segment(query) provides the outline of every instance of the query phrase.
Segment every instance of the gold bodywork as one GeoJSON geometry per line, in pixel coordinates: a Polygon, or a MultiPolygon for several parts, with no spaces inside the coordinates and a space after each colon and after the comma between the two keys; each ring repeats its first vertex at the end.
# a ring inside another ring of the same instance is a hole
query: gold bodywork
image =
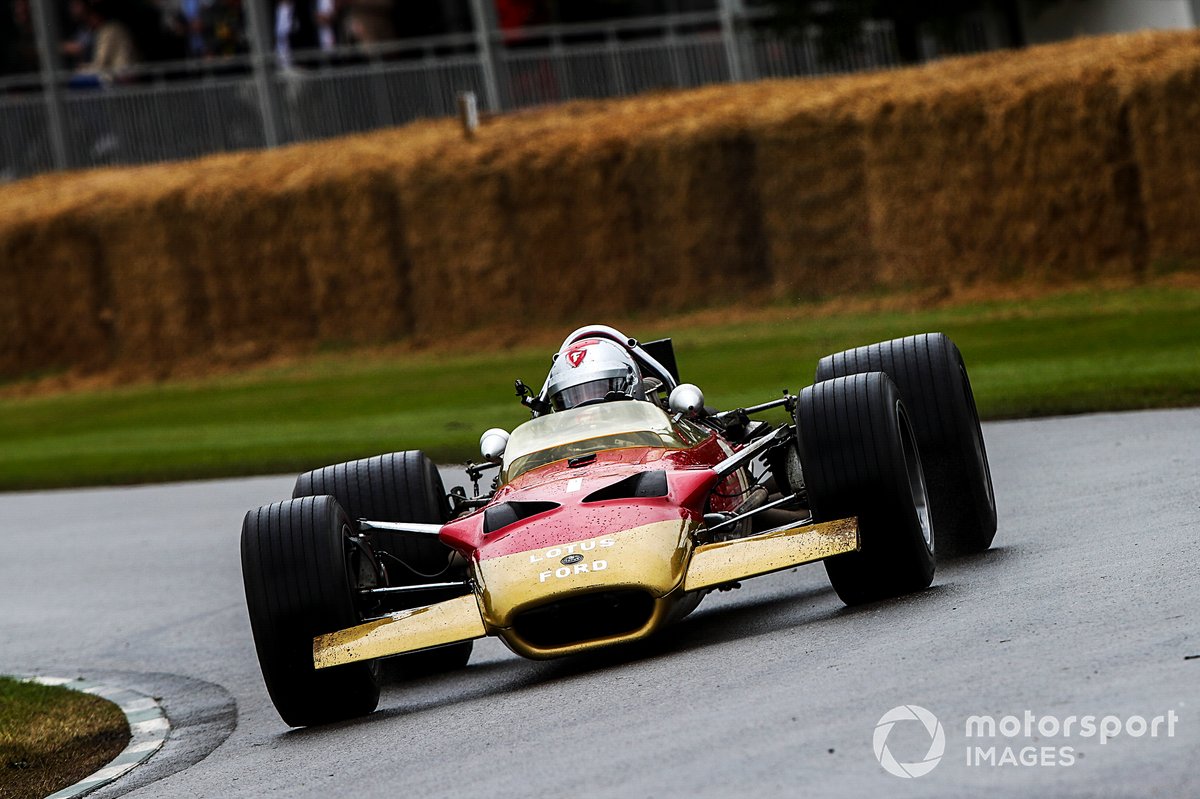
{"type": "Polygon", "coordinates": [[[384,618],[316,637],[313,643],[314,665],[318,669],[347,663],[420,650],[482,637],[487,634],[475,595],[467,595],[431,605],[399,612],[384,618]]]}
{"type": "Polygon", "coordinates": [[[667,619],[675,595],[683,582],[692,550],[692,536],[697,524],[684,519],[654,523],[577,542],[488,559],[475,564],[474,575],[486,625],[512,649],[525,657],[540,659],[560,656],[649,635],[667,619]],[[642,589],[654,599],[653,608],[645,623],[634,630],[553,648],[540,647],[521,636],[513,626],[514,618],[523,611],[551,602],[602,590],[642,589]],[[576,554],[582,557],[577,563],[563,564],[563,559],[572,559],[576,554]]]}
{"type": "Polygon", "coordinates": [[[398,614],[314,638],[314,665],[319,668],[404,653],[474,639],[488,634],[500,636],[513,651],[530,658],[554,657],[645,637],[673,617],[672,610],[688,611],[704,590],[858,549],[858,530],[855,518],[794,527],[730,541],[692,546],[698,524],[685,519],[656,522],[594,538],[482,560],[471,564],[475,593],[398,614]],[[526,610],[599,591],[643,591],[654,603],[644,622],[635,630],[550,648],[537,647],[518,633],[513,620],[526,610]]]}
{"type": "Polygon", "coordinates": [[[736,540],[707,544],[696,548],[687,571],[684,590],[690,591],[713,587],[854,551],[858,548],[858,529],[856,520],[851,518],[818,524],[793,527],[736,540]]]}
{"type": "Polygon", "coordinates": [[[474,574],[485,621],[492,628],[510,627],[514,614],[554,598],[596,590],[623,587],[643,588],[657,598],[667,595],[683,582],[691,549],[693,523],[681,520],[654,523],[582,541],[488,559],[475,564],[474,574]],[[576,563],[566,566],[560,561],[578,554],[583,558],[576,563]]]}

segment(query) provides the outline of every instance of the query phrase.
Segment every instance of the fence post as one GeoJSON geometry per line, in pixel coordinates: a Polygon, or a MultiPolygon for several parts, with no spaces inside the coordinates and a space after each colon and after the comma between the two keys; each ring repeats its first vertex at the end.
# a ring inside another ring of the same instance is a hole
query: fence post
{"type": "Polygon", "coordinates": [[[719,0],[719,13],[722,35],[731,82],[740,82],[745,79],[738,27],[741,8],[741,0],[719,0]]]}
{"type": "Polygon", "coordinates": [[[503,99],[500,89],[500,77],[502,66],[498,58],[495,35],[498,25],[494,0],[471,0],[470,5],[473,26],[483,79],[484,98],[489,111],[497,113],[503,110],[503,99]]]}
{"type": "Polygon", "coordinates": [[[609,27],[606,34],[606,47],[609,64],[613,77],[613,93],[604,96],[624,96],[626,92],[621,54],[615,28],[609,27]]]}
{"type": "Polygon", "coordinates": [[[55,169],[64,170],[71,167],[65,134],[65,113],[62,88],[58,81],[59,65],[58,49],[59,41],[56,9],[49,6],[48,0],[32,0],[31,7],[35,29],[43,94],[45,102],[51,151],[55,169]]]}
{"type": "Polygon", "coordinates": [[[279,116],[278,112],[277,97],[269,70],[269,55],[272,51],[269,19],[266,11],[265,0],[245,0],[246,17],[249,36],[252,66],[266,146],[270,148],[278,146],[281,142],[278,123],[279,116]]]}

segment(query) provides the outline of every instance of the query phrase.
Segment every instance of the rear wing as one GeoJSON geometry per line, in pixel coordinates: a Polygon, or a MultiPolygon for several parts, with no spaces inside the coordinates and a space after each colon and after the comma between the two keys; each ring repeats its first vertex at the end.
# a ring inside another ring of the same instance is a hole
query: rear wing
{"type": "Polygon", "coordinates": [[[677,383],[682,382],[680,376],[671,338],[664,338],[655,341],[641,343],[641,348],[660,363],[670,373],[677,383]]]}

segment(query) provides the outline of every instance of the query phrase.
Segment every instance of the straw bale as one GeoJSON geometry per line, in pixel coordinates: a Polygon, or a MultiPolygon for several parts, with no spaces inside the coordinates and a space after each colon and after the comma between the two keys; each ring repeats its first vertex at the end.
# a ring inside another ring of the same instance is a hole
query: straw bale
{"type": "MultiPolygon", "coordinates": [[[[637,162],[625,141],[611,139],[590,143],[583,158],[575,148],[550,154],[545,149],[518,159],[496,175],[504,198],[498,207],[502,242],[511,259],[507,283],[517,319],[535,315],[540,322],[582,323],[581,314],[610,314],[636,307],[646,300],[646,269],[633,240],[638,223],[634,212],[632,174],[637,162]]],[[[492,299],[470,316],[487,321],[492,299]]]]}
{"type": "Polygon", "coordinates": [[[471,167],[461,164],[432,162],[417,166],[402,182],[399,194],[406,224],[403,233],[408,262],[407,292],[413,327],[423,333],[469,328],[486,320],[519,319],[521,310],[515,294],[514,280],[524,276],[527,269],[536,269],[538,264],[515,264],[512,251],[512,238],[505,229],[508,186],[503,173],[483,162],[471,167]]]}
{"type": "Polygon", "coordinates": [[[946,74],[943,80],[885,103],[869,123],[868,168],[870,173],[873,227],[886,281],[889,285],[1010,279],[1026,273],[1057,279],[1077,279],[1100,274],[1127,274],[1141,269],[1145,247],[1133,159],[1120,90],[1114,81],[1110,62],[1072,44],[1049,66],[1046,49],[1035,50],[1027,60],[1013,59],[987,74],[946,74]]]}
{"type": "Polygon", "coordinates": [[[658,138],[636,148],[630,170],[630,204],[634,219],[629,232],[641,265],[640,278],[631,289],[643,299],[633,307],[671,308],[735,301],[770,287],[773,282],[762,227],[762,205],[755,180],[758,144],[747,130],[718,125],[683,136],[658,138]]]}
{"type": "Polygon", "coordinates": [[[315,339],[325,341],[368,343],[392,339],[411,330],[410,311],[403,299],[405,258],[396,187],[386,174],[367,170],[352,180],[321,180],[299,189],[288,221],[296,246],[297,270],[305,272],[310,295],[306,297],[316,321],[315,339]]]}
{"type": "Polygon", "coordinates": [[[1050,86],[1030,94],[1019,107],[1000,117],[992,163],[996,180],[994,228],[981,230],[994,241],[1004,240],[1003,254],[1013,263],[1025,265],[1025,271],[1057,279],[1076,279],[1102,275],[1123,275],[1141,272],[1144,266],[1146,245],[1132,151],[1121,98],[1115,86],[1105,80],[1084,79],[1050,86]]]}
{"type": "Polygon", "coordinates": [[[16,375],[61,370],[78,364],[101,365],[109,362],[113,339],[111,286],[103,256],[104,244],[86,219],[76,212],[60,214],[30,221],[0,238],[0,347],[0,375],[16,375]]]}
{"type": "Polygon", "coordinates": [[[865,135],[862,125],[854,120],[831,120],[824,116],[803,114],[769,126],[758,132],[757,181],[761,198],[763,236],[766,240],[775,293],[786,297],[827,295],[868,289],[877,283],[879,263],[872,241],[866,166],[865,135]]]}
{"type": "Polygon", "coordinates": [[[295,216],[314,210],[302,208],[294,191],[264,188],[244,197],[241,192],[191,191],[184,197],[184,212],[177,221],[180,238],[190,242],[187,257],[195,260],[199,277],[199,289],[206,312],[206,342],[220,349],[245,344],[268,345],[275,341],[308,340],[318,328],[315,311],[311,306],[311,283],[301,261],[295,216]]]}
{"type": "Polygon", "coordinates": [[[1200,227],[1197,223],[1197,200],[1200,196],[1200,37],[1199,33],[1184,39],[1178,46],[1133,65],[1127,80],[1130,87],[1129,126],[1139,174],[1151,261],[1160,267],[1200,269],[1200,227]]]}
{"type": "Polygon", "coordinates": [[[114,344],[112,355],[114,361],[125,361],[134,366],[144,362],[150,369],[193,353],[207,342],[197,341],[195,331],[204,314],[198,287],[199,277],[193,263],[184,256],[189,252],[187,242],[181,241],[176,227],[179,217],[179,201],[174,195],[141,203],[116,204],[93,210],[91,224],[99,241],[104,242],[103,262],[110,293],[114,344]]]}
{"type": "Polygon", "coordinates": [[[1011,281],[1027,275],[1066,280],[1141,274],[1151,260],[1200,261],[1200,229],[1191,210],[1200,185],[1200,33],[1159,32],[1093,39],[950,60],[912,69],[808,80],[774,81],[561,105],[490,118],[469,142],[452,120],[422,122],[392,130],[264,152],[217,156],[188,163],[46,176],[0,188],[0,375],[123,364],[165,371],[179,358],[239,358],[336,342],[361,343],[495,326],[498,320],[570,323],[615,315],[759,299],[860,292],[907,285],[940,286],[1011,281]]]}

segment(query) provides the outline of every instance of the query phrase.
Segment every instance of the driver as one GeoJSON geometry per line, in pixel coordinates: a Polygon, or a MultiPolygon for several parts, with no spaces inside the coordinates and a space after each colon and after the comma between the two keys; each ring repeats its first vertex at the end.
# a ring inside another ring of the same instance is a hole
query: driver
{"type": "Polygon", "coordinates": [[[641,373],[631,353],[613,341],[597,338],[586,338],[572,343],[556,355],[547,382],[547,392],[552,410],[561,411],[593,403],[617,399],[646,399],[641,373]]]}

